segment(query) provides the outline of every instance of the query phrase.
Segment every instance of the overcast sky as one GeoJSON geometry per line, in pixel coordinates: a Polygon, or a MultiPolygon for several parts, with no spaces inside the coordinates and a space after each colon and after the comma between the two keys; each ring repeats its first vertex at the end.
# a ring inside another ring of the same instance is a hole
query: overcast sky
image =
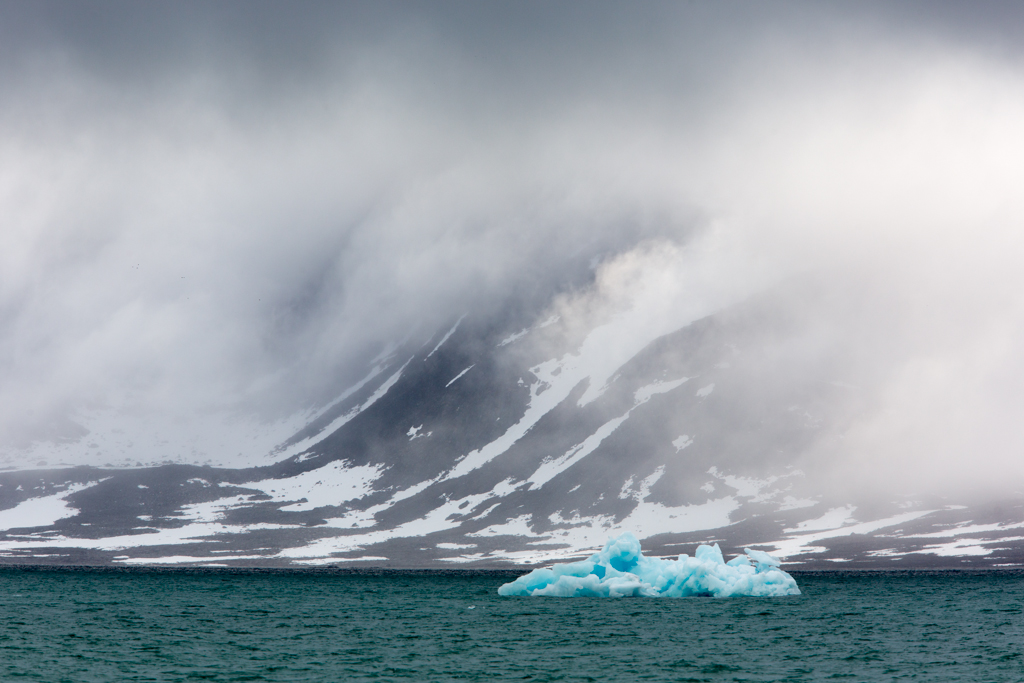
{"type": "Polygon", "coordinates": [[[811,270],[859,293],[849,311],[876,310],[874,338],[893,337],[876,413],[853,433],[859,469],[895,458],[911,469],[934,457],[955,464],[971,453],[987,477],[1020,472],[1024,396],[1024,192],[1024,7],[1019,3],[646,3],[639,7],[607,3],[3,2],[0,6],[0,439],[10,445],[61,432],[84,411],[103,409],[134,415],[248,414],[269,420],[324,398],[388,341],[445,325],[467,310],[489,310],[523,287],[549,285],[580,254],[654,259],[649,269],[704,268],[692,296],[713,304],[811,270]]]}

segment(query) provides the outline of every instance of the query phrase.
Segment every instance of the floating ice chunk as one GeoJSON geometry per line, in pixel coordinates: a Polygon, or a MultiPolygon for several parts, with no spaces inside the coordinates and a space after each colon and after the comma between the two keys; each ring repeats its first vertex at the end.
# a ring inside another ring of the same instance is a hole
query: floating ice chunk
{"type": "Polygon", "coordinates": [[[670,597],[711,596],[716,597],[755,596],[759,597],[800,595],[795,579],[779,568],[780,561],[764,552],[747,549],[745,554],[726,563],[719,546],[699,545],[693,558],[683,554],[677,560],[643,557],[638,539],[629,532],[608,541],[602,550],[586,560],[536,570],[500,587],[498,593],[503,596],[606,597],[670,597]]]}
{"type": "Polygon", "coordinates": [[[709,562],[713,564],[726,564],[722,553],[717,543],[713,546],[699,545],[695,553],[695,558],[700,561],[709,562]]]}
{"type": "Polygon", "coordinates": [[[781,561],[777,558],[765,552],[745,548],[745,552],[751,561],[756,562],[759,571],[766,571],[773,568],[777,568],[781,565],[781,561]]]}

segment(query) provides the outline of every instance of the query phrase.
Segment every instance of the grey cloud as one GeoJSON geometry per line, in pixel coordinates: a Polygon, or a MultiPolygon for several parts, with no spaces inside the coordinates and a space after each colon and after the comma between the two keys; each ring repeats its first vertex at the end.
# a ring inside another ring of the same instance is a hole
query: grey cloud
{"type": "MultiPolygon", "coordinates": [[[[915,451],[908,467],[936,450],[895,427],[890,416],[913,415],[914,434],[944,432],[935,416],[962,389],[973,406],[943,442],[942,463],[953,463],[973,433],[995,434],[987,462],[1006,471],[1018,437],[1008,418],[1020,401],[1013,383],[997,379],[1020,335],[1016,227],[1021,214],[1011,179],[1019,177],[1020,54],[1010,34],[1024,22],[1015,3],[967,13],[958,4],[664,3],[629,12],[614,4],[488,3],[392,4],[176,3],[172,5],[8,3],[4,5],[0,156],[0,358],[2,430],[10,442],[41,433],[73,435],[76,411],[103,406],[187,417],[197,410],[277,416],[330,395],[389,340],[432,332],[468,310],[487,311],[505,305],[510,292],[553,293],[579,263],[656,243],[687,253],[717,234],[722,256],[703,260],[707,301],[734,284],[751,293],[809,270],[861,298],[841,300],[819,339],[836,340],[865,325],[862,359],[879,404],[852,432],[857,452],[842,455],[858,467],[883,453],[915,451]],[[920,395],[936,396],[936,405],[924,410],[920,395]]],[[[607,302],[598,287],[569,301],[607,302]]],[[[673,275],[663,258],[650,266],[673,275]]]]}

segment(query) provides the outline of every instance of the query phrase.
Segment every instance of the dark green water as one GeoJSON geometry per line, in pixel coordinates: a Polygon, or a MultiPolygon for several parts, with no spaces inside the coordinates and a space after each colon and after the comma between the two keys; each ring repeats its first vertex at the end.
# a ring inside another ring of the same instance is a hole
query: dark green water
{"type": "Polygon", "coordinates": [[[573,599],[499,598],[495,589],[513,575],[477,574],[204,573],[176,571],[31,571],[0,568],[0,680],[63,681],[663,681],[1024,681],[1024,574],[1017,572],[903,574],[796,574],[804,595],[792,599],[573,599]]]}

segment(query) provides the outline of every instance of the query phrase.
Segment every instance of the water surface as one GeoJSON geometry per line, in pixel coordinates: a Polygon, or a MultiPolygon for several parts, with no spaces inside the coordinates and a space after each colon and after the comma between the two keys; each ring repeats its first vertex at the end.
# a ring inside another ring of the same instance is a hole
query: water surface
{"type": "Polygon", "coordinates": [[[500,598],[495,589],[516,574],[480,573],[350,573],[323,571],[32,570],[0,568],[0,680],[65,681],[780,681],[1024,681],[1024,572],[845,573],[795,574],[804,595],[790,598],[590,599],[500,598]]]}

